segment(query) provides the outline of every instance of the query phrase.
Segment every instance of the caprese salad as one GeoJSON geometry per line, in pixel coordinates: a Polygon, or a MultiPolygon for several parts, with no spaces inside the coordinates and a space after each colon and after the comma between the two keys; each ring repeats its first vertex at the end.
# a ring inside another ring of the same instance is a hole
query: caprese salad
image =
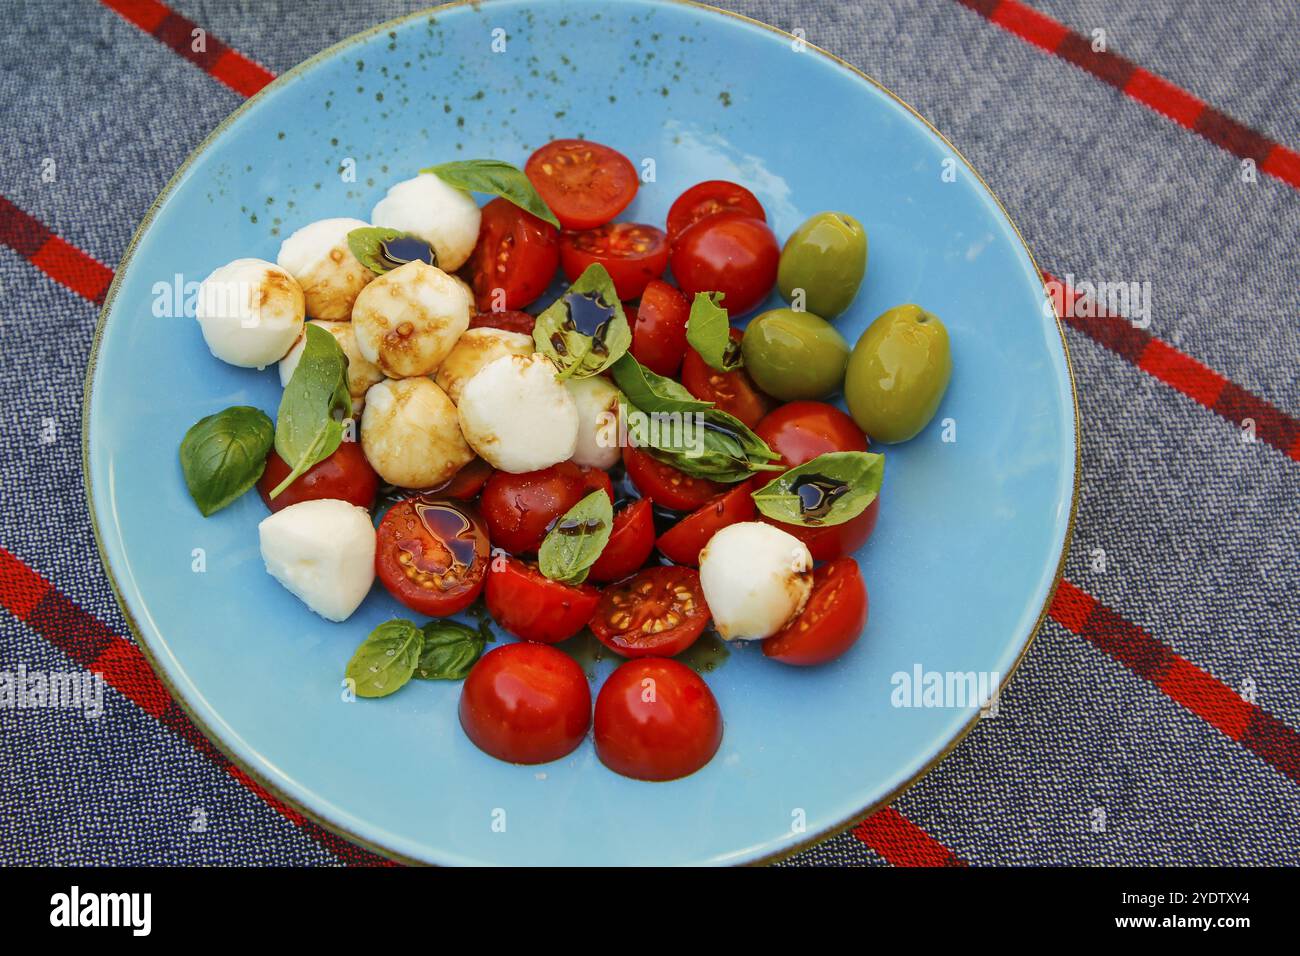
{"type": "Polygon", "coordinates": [[[867,272],[867,236],[858,220],[837,211],[812,216],[780,245],[755,194],[721,179],[692,185],[671,204],[664,226],[615,220],[642,186],[635,165],[614,149],[581,138],[548,142],[518,167],[493,159],[442,163],[393,186],[365,220],[334,217],[305,225],[283,241],[275,262],[245,257],[215,269],[198,290],[196,317],[211,354],[238,367],[277,366],[283,392],[275,418],[247,405],[228,408],[197,421],[180,442],[182,476],[199,510],[211,516],[255,486],[270,513],[259,525],[260,550],[269,574],[322,618],[345,622],[376,581],[419,619],[388,620],[364,639],[344,670],[357,697],[383,697],[415,679],[463,680],[458,716],[469,739],[491,756],[525,765],[560,759],[592,733],[598,757],[613,771],[646,781],[676,779],[704,767],[720,747],[723,724],[717,702],[700,675],[676,659],[710,629],[726,641],[758,641],[766,658],[788,665],[821,665],[849,651],[867,626],[868,593],[854,556],[876,525],[884,459],[868,443],[906,441],[931,421],[952,368],[947,333],[937,316],[903,304],[876,318],[852,349],[831,321],[850,307],[867,272]],[[586,631],[625,662],[601,686],[593,708],[588,677],[572,657],[553,646],[586,631]],[[775,289],[789,303],[735,326],[775,289]],[[487,619],[518,639],[483,653],[495,637],[487,619]],[[481,611],[478,628],[450,619],[465,610],[481,611]],[[827,401],[843,390],[848,414],[827,401]],[[558,269],[568,286],[549,297],[558,269]]]}

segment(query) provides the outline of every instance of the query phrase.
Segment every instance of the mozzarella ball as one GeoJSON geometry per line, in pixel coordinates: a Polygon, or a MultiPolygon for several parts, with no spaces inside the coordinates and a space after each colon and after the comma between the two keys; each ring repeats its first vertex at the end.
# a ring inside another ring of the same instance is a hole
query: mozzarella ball
{"type": "Polygon", "coordinates": [[[565,381],[565,386],[574,400],[578,412],[579,424],[577,444],[573,459],[576,464],[603,469],[610,469],[620,458],[618,419],[620,402],[623,397],[618,388],[606,378],[600,375],[582,379],[565,381]]]}
{"type": "Polygon", "coordinates": [[[349,617],[366,597],[374,580],[376,533],[368,511],[351,503],[334,499],[316,499],[293,504],[263,519],[259,525],[260,549],[267,571],[314,612],[331,621],[342,621],[349,617]]]}
{"type": "Polygon", "coordinates": [[[477,241],[481,216],[479,208],[469,193],[451,186],[434,174],[426,173],[394,185],[374,208],[371,219],[374,225],[396,229],[423,239],[433,247],[439,267],[449,272],[456,270],[468,259],[477,241]]]}
{"type": "Polygon", "coordinates": [[[579,424],[577,408],[568,390],[557,380],[555,366],[543,355],[536,353],[528,356],[507,355],[496,359],[485,366],[462,387],[458,409],[462,433],[475,451],[495,468],[512,473],[522,473],[542,469],[571,458],[576,448],[579,424]]]}
{"type": "Polygon", "coordinates": [[[805,607],[812,589],[812,557],[807,547],[791,534],[764,522],[750,521],[730,525],[715,533],[700,553],[700,583],[716,627],[724,640],[753,640],[767,638],[779,631],[805,607]]]}
{"type": "Polygon", "coordinates": [[[354,229],[368,227],[368,223],[353,218],[333,218],[317,221],[299,229],[283,241],[277,259],[278,264],[297,279],[305,294],[307,314],[314,318],[330,320],[348,320],[357,295],[375,276],[352,254],[347,241],[347,234],[354,229]]]}
{"type": "MultiPolygon", "coordinates": [[[[352,323],[314,320],[309,323],[328,331],[335,338],[348,360],[347,379],[355,416],[362,411],[366,391],[384,378],[383,373],[361,355],[357,346],[352,323]]],[[[305,348],[305,335],[300,337],[288,354],[281,360],[278,367],[281,386],[286,388],[305,348]]]]}
{"type": "Polygon", "coordinates": [[[494,328],[472,328],[463,333],[452,350],[439,366],[436,378],[437,384],[445,390],[454,403],[459,404],[461,389],[479,370],[497,358],[507,355],[530,356],[534,350],[534,343],[531,336],[494,328]]]}
{"type": "Polygon", "coordinates": [[[352,322],[360,354],[389,377],[400,378],[429,375],[436,370],[468,327],[471,313],[471,300],[462,287],[442,270],[419,261],[412,261],[379,277],[367,286],[357,298],[352,313],[352,322]]]}
{"type": "Polygon", "coordinates": [[[260,369],[282,358],[302,332],[304,316],[304,299],[302,289],[288,272],[269,262],[252,258],[235,260],[213,271],[200,285],[196,307],[196,316],[209,349],[215,357],[235,366],[260,369]]]}
{"type": "Polygon", "coordinates": [[[361,444],[367,460],[383,480],[400,487],[425,488],[442,485],[475,456],[461,434],[456,408],[444,392],[428,377],[397,380],[384,380],[367,391],[361,423],[361,444]]]}

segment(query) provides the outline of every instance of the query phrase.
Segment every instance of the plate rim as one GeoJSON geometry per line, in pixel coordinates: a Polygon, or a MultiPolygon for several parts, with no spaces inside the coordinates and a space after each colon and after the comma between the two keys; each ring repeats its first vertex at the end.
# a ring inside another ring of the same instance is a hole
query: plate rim
{"type": "MultiPolygon", "coordinates": [[[[151,227],[161,206],[172,194],[193,164],[220,138],[233,123],[267,94],[293,81],[316,65],[370,38],[412,21],[464,6],[481,7],[484,0],[453,0],[392,18],[340,40],[290,68],[227,114],[190,152],[146,210],[116,266],[97,319],[85,372],[81,406],[81,468],[86,503],[98,556],[114,598],[138,647],[156,676],[189,719],[224,757],[276,800],[330,832],[364,848],[384,859],[407,865],[436,865],[382,845],[330,820],[288,794],[238,755],[202,720],[159,662],[127,603],[108,557],[96,509],[90,462],[90,406],[102,340],[119,286],[142,239],[151,227]]],[[[832,52],[774,25],[697,0],[643,0],[651,4],[692,8],[747,24],[799,43],[888,96],[948,147],[991,198],[1040,278],[1044,275],[1019,228],[1001,200],[968,158],[928,119],[882,83],[832,52]]],[[[1081,443],[1078,395],[1072,359],[1061,319],[1053,307],[1052,314],[1059,335],[1070,392],[1073,425],[1074,467],[1071,478],[1069,515],[1054,575],[1036,620],[995,692],[1001,695],[1027,655],[1045,621],[1061,581],[1076,525],[1081,477],[1081,443]]],[[[906,779],[878,799],[840,821],[783,848],[740,861],[744,865],[763,865],[787,859],[850,828],[862,819],[884,809],[924,777],[958,747],[981,719],[978,710],[936,754],[906,779]]],[[[1045,302],[1050,300],[1044,285],[1045,302]]]]}

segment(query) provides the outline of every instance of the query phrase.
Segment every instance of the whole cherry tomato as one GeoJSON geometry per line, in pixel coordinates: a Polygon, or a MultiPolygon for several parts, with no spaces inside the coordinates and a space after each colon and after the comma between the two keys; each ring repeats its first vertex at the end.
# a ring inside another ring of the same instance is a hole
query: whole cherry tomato
{"type": "Polygon", "coordinates": [[[548,579],[534,565],[512,558],[492,557],[484,591],[485,603],[493,619],[509,632],[525,640],[548,644],[554,644],[571,637],[588,624],[595,610],[600,594],[599,589],[587,584],[572,586],[548,579]]]}
{"type": "Polygon", "coordinates": [[[257,486],[259,493],[269,510],[273,513],[302,501],[321,499],[340,499],[367,509],[372,508],[378,488],[378,476],[368,462],[359,442],[343,441],[334,452],[299,476],[274,499],[270,499],[270,492],[280,485],[292,470],[273,448],[268,455],[265,468],[257,486]]]}
{"type": "Polygon", "coordinates": [[[525,174],[565,229],[589,229],[610,221],[632,201],[638,188],[638,176],[635,168],[626,157],[609,147],[587,140],[560,139],[542,146],[529,157],[524,168],[525,174]]]}
{"type": "Polygon", "coordinates": [[[545,291],[555,273],[559,259],[558,232],[555,227],[502,198],[495,198],[483,207],[479,236],[474,250],[464,270],[473,289],[479,310],[514,310],[530,303],[545,291]]]}
{"type": "Polygon", "coordinates": [[[539,548],[551,524],[596,488],[602,488],[613,497],[611,480],[602,470],[581,467],[567,461],[537,471],[517,474],[500,471],[493,472],[483,488],[481,508],[492,544],[515,554],[531,554],[539,548]]]}
{"type": "Polygon", "coordinates": [[[851,557],[841,557],[814,570],[812,593],[802,612],[777,633],[762,642],[764,655],[788,664],[806,666],[824,663],[840,656],[857,641],[866,626],[868,615],[868,595],[857,564],[851,557]]]}
{"type": "Polygon", "coordinates": [[[632,327],[631,355],[642,365],[662,376],[675,378],[687,348],[686,330],[690,312],[690,305],[680,291],[662,280],[654,279],[646,285],[636,312],[627,314],[632,327]]]}
{"type": "Polygon", "coordinates": [[[764,221],[742,212],[719,212],[698,221],[681,232],[673,242],[670,260],[673,274],[684,294],[691,300],[697,292],[715,291],[724,293],[722,304],[733,319],[747,314],[764,300],[775,284],[780,252],[775,236],[764,221]]]}
{"type": "Polygon", "coordinates": [[[418,494],[396,503],[386,513],[377,530],[375,562],[377,575],[386,589],[405,606],[430,617],[448,616],[463,610],[477,598],[483,588],[489,561],[489,547],[487,534],[475,510],[470,505],[418,494]]]}
{"type": "Polygon", "coordinates": [[[780,463],[790,467],[801,465],[825,453],[841,451],[867,451],[869,446],[868,438],[849,415],[833,405],[814,401],[795,401],[777,407],[753,427],[757,435],[764,440],[773,451],[782,456],[780,463]]]}

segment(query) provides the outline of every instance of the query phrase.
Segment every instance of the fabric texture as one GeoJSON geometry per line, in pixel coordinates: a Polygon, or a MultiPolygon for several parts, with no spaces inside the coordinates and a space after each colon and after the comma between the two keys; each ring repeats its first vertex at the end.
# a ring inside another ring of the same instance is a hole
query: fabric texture
{"type": "MultiPolygon", "coordinates": [[[[1061,280],[1150,283],[1150,326],[1078,316],[1066,322],[1081,414],[1082,472],[1077,521],[1061,593],[993,719],[984,720],[940,765],[879,814],[793,857],[791,864],[1298,864],[1300,855],[1300,161],[1300,4],[1111,0],[859,0],[851,3],[754,0],[721,5],[804,36],[884,83],[950,138],[999,195],[1044,270],[1061,280]]],[[[0,709],[0,864],[318,864],[376,861],[250,787],[152,687],[99,562],[85,506],[80,460],[81,396],[89,348],[106,279],[155,196],[199,141],[261,83],[342,38],[423,4],[212,0],[72,0],[56,4],[17,0],[0,35],[0,372],[6,409],[0,453],[0,671],[80,672],[109,658],[116,684],[103,690],[104,720],[74,709],[0,709]],[[221,40],[205,59],[182,56],[189,23],[221,40]]]]}

